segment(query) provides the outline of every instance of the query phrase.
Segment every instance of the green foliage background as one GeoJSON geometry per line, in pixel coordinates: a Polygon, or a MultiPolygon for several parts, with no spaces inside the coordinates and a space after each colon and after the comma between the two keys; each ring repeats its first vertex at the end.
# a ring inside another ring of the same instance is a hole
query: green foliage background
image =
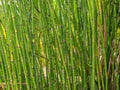
{"type": "Polygon", "coordinates": [[[120,85],[120,26],[120,0],[0,0],[0,88],[3,89],[10,90],[11,87],[14,90],[74,90],[119,90],[120,88],[119,83],[120,85]]]}

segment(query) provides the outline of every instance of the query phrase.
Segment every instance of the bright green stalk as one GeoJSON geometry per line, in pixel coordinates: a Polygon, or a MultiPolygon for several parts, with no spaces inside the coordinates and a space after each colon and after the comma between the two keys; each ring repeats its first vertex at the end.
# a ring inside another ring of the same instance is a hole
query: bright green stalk
{"type": "Polygon", "coordinates": [[[95,19],[96,15],[95,17],[96,13],[95,11],[96,9],[95,2],[96,4],[95,0],[91,0],[93,1],[89,1],[88,4],[89,10],[89,14],[90,16],[89,17],[91,21],[90,23],[91,27],[91,31],[92,37],[91,36],[92,48],[91,46],[92,50],[92,67],[91,80],[91,90],[95,90],[95,59],[96,61],[95,56],[95,28],[96,30],[95,25],[96,21],[95,23],[95,19]]]}

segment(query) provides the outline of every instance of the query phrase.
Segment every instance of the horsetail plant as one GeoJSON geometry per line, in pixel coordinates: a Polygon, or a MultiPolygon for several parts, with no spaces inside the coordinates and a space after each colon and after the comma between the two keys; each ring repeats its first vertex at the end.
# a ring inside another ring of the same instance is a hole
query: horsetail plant
{"type": "Polygon", "coordinates": [[[119,90],[120,78],[120,33],[120,0],[0,0],[0,90],[41,90],[45,89],[50,90],[108,90],[119,90]]]}

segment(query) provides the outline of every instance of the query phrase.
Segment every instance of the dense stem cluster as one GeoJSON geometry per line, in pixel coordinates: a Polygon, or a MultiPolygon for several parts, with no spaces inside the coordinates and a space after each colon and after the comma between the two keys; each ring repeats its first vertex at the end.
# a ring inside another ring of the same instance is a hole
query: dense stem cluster
{"type": "Polygon", "coordinates": [[[120,85],[120,0],[0,0],[0,90],[6,89],[7,90],[61,90],[119,90],[120,88],[119,83],[120,85]]]}

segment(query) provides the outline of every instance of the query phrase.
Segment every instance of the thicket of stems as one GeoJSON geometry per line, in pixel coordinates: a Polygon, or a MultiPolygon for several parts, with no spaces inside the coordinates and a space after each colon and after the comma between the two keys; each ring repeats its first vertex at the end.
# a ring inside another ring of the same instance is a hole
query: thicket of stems
{"type": "Polygon", "coordinates": [[[119,90],[120,88],[120,52],[120,0],[0,0],[0,88],[8,90],[44,90],[44,89],[51,90],[98,90],[119,90]]]}

